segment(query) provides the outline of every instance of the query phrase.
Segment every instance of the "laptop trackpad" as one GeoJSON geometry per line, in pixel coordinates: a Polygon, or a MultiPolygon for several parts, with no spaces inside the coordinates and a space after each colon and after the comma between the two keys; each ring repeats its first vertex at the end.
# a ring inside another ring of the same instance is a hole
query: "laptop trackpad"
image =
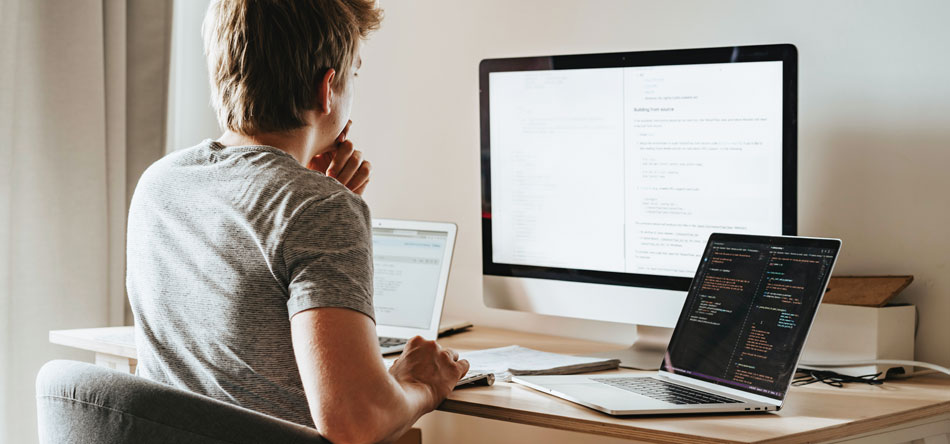
{"type": "Polygon", "coordinates": [[[591,404],[610,410],[648,410],[672,408],[671,404],[593,381],[585,383],[551,384],[551,389],[577,402],[591,404]]]}

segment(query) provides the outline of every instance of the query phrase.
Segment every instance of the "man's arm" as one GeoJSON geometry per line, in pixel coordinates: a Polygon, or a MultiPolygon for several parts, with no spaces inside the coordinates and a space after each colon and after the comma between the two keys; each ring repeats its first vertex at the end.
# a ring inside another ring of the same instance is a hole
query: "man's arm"
{"type": "Polygon", "coordinates": [[[350,309],[328,307],[305,310],[292,316],[291,323],[294,352],[316,429],[329,440],[337,444],[390,441],[399,438],[418,418],[438,406],[469,367],[466,361],[459,361],[456,353],[417,337],[412,339],[389,373],[382,360],[374,325],[368,316],[350,309]]]}

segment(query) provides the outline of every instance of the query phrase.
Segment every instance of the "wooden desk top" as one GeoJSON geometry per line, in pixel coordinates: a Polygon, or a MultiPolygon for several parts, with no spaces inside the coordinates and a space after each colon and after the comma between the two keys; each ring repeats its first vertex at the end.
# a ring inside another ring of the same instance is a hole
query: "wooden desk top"
{"type": "MultiPolygon", "coordinates": [[[[874,431],[899,424],[943,414],[950,413],[950,378],[939,376],[924,376],[897,382],[887,382],[880,386],[849,384],[844,388],[836,388],[819,383],[791,389],[782,410],[775,413],[752,413],[637,417],[615,417],[512,383],[497,382],[493,387],[477,387],[454,391],[438,410],[530,425],[646,441],[677,443],[716,442],[747,442],[794,443],[832,440],[874,431]]],[[[473,331],[439,339],[443,345],[460,350],[473,350],[515,344],[550,352],[571,353],[597,352],[621,348],[615,345],[475,326],[473,331]]],[[[648,373],[629,370],[620,370],[613,372],[648,373]]]]}
{"type": "Polygon", "coordinates": [[[120,327],[88,328],[84,329],[54,330],[49,331],[49,342],[56,344],[133,359],[137,358],[134,336],[134,327],[130,326],[120,327]]]}
{"type": "MultiPolygon", "coordinates": [[[[499,382],[490,387],[475,387],[454,391],[438,410],[550,428],[647,441],[673,443],[717,442],[771,443],[827,441],[861,434],[917,420],[950,413],[950,378],[939,376],[925,376],[902,381],[887,382],[881,386],[850,384],[843,389],[820,384],[792,388],[781,411],[774,413],[764,413],[631,417],[615,417],[512,383],[499,382]]],[[[596,342],[476,326],[473,330],[439,339],[444,346],[463,351],[497,347],[515,344],[551,352],[577,354],[613,350],[621,346],[596,342]]],[[[132,327],[50,331],[50,342],[130,358],[136,357],[132,327]]],[[[614,371],[636,373],[631,370],[614,371]]]]}

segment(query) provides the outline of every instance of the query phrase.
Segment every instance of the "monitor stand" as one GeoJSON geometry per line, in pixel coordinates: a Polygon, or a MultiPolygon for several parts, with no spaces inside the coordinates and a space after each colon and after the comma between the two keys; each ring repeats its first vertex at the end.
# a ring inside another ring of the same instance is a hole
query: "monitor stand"
{"type": "Polygon", "coordinates": [[[673,331],[671,328],[637,325],[637,338],[631,347],[624,349],[590,354],[591,357],[621,359],[620,367],[643,370],[658,370],[661,364],[673,331]]]}

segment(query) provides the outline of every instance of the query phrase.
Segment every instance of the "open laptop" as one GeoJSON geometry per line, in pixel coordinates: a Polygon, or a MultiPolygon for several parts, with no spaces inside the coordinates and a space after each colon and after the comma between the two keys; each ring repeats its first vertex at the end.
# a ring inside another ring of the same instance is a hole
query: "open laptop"
{"type": "Polygon", "coordinates": [[[373,219],[372,226],[374,275],[374,306],[380,347],[383,354],[401,352],[409,338],[417,335],[433,340],[438,336],[443,305],[456,236],[457,228],[455,224],[450,223],[384,219],[373,219]]]}
{"type": "Polygon", "coordinates": [[[659,371],[656,375],[527,376],[515,377],[512,381],[614,415],[624,415],[753,411],[775,411],[781,408],[812,322],[824,293],[841,245],[840,240],[795,237],[759,236],[715,233],[709,239],[659,371]]]}

